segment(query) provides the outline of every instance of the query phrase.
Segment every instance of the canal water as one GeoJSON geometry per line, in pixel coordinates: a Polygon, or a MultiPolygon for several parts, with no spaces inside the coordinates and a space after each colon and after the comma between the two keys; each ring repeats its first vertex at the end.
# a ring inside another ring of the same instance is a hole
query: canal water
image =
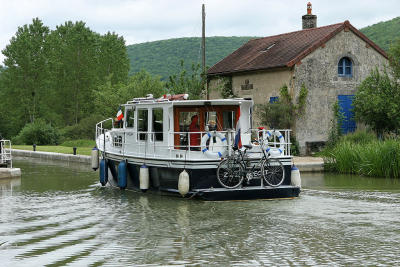
{"type": "Polygon", "coordinates": [[[24,160],[14,162],[14,166],[22,168],[22,179],[0,180],[0,266],[157,266],[161,265],[188,266],[228,266],[335,265],[398,265],[400,261],[400,180],[326,174],[302,174],[303,190],[300,197],[292,200],[271,200],[208,202],[176,198],[101,187],[97,181],[98,173],[88,170],[86,166],[24,160]]]}

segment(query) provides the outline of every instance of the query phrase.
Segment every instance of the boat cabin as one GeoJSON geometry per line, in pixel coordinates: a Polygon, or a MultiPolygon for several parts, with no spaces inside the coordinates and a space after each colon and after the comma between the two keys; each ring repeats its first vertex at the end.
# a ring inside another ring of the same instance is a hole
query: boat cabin
{"type": "MultiPolygon", "coordinates": [[[[130,101],[123,105],[124,119],[110,131],[106,132],[106,150],[110,153],[114,152],[145,157],[160,157],[169,155],[175,158],[183,157],[182,151],[191,151],[185,155],[188,159],[193,157],[206,159],[211,157],[204,153],[204,143],[202,148],[202,143],[204,135],[209,132],[218,133],[220,138],[210,138],[207,142],[207,148],[214,152],[225,151],[234,142],[236,127],[240,124],[242,143],[250,143],[250,134],[245,134],[251,128],[253,101],[245,99],[213,100],[178,100],[143,98],[130,101]],[[109,138],[113,142],[108,142],[109,138]]],[[[102,121],[98,125],[98,130],[103,128],[102,121]]],[[[98,148],[105,147],[99,141],[98,148]]],[[[96,139],[102,133],[97,131],[96,139]]]]}

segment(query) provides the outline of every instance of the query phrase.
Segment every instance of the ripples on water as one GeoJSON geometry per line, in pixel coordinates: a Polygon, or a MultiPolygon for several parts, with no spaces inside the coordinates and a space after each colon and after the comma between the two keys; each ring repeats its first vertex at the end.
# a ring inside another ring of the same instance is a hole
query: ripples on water
{"type": "Polygon", "coordinates": [[[87,171],[82,167],[16,162],[23,171],[22,179],[0,181],[0,257],[2,266],[74,266],[183,265],[187,266],[204,265],[232,266],[309,265],[395,265],[399,263],[400,211],[400,185],[395,181],[377,179],[373,180],[356,178],[356,183],[346,184],[354,178],[341,176],[303,175],[305,188],[300,197],[294,200],[207,202],[140,193],[100,187],[97,181],[97,173],[87,171]]]}

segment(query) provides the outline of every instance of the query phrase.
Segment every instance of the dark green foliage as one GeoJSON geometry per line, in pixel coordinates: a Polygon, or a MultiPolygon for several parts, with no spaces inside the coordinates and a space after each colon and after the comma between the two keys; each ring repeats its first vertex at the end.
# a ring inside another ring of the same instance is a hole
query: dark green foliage
{"type": "Polygon", "coordinates": [[[328,138],[327,145],[328,147],[332,147],[337,144],[337,143],[342,135],[342,123],[344,119],[344,115],[340,110],[339,106],[338,101],[336,101],[333,106],[333,115],[334,115],[331,121],[331,127],[328,138]]]}
{"type": "MultiPolygon", "coordinates": [[[[127,46],[128,55],[130,60],[130,75],[144,69],[154,75],[160,75],[164,81],[174,73],[180,73],[180,60],[185,61],[184,68],[187,72],[191,72],[192,64],[198,65],[201,61],[201,38],[194,37],[188,38],[180,38],[157,41],[131,45],[127,46]]],[[[206,37],[206,65],[210,67],[231,53],[249,40],[255,37],[206,37]]]]}
{"type": "Polygon", "coordinates": [[[364,28],[360,30],[363,33],[370,39],[377,44],[383,49],[388,51],[390,47],[396,40],[400,39],[400,16],[391,20],[383,22],[378,23],[364,28]]]}
{"type": "Polygon", "coordinates": [[[353,102],[356,119],[372,127],[372,128],[379,136],[385,132],[393,132],[400,128],[400,86],[396,80],[390,78],[386,72],[381,75],[376,69],[360,85],[353,102]]]}
{"type": "Polygon", "coordinates": [[[5,111],[10,110],[14,110],[13,118],[5,123],[17,124],[19,129],[27,122],[34,122],[36,117],[44,115],[45,106],[48,105],[47,97],[48,93],[47,87],[48,67],[48,52],[49,48],[45,41],[49,33],[49,28],[45,26],[38,18],[34,18],[31,25],[25,25],[18,28],[15,36],[13,36],[10,42],[2,52],[5,56],[4,63],[6,68],[2,73],[2,86],[1,90],[2,98],[2,105],[5,111]]]}
{"type": "Polygon", "coordinates": [[[87,139],[94,139],[95,135],[95,127],[98,122],[104,119],[104,117],[100,115],[96,114],[89,114],[88,117],[87,117],[83,119],[77,124],[65,127],[60,130],[61,134],[65,140],[82,139],[82,138],[87,139]]]}
{"type": "MultiPolygon", "coordinates": [[[[4,136],[9,138],[17,134],[26,124],[40,118],[59,128],[63,128],[67,138],[80,136],[89,138],[89,132],[87,118],[94,113],[96,92],[109,81],[111,85],[118,84],[126,84],[128,79],[129,63],[124,39],[114,33],[108,33],[102,36],[89,29],[84,22],[67,22],[52,31],[45,27],[39,19],[34,19],[32,24],[19,27],[17,33],[11,40],[9,45],[2,51],[5,56],[5,68],[1,67],[0,80],[0,97],[2,101],[0,108],[0,130],[4,136]]],[[[94,125],[90,122],[91,128],[90,138],[94,137],[94,125]]],[[[106,104],[100,103],[99,111],[106,104]]]]}
{"type": "Polygon", "coordinates": [[[390,66],[392,70],[392,73],[395,78],[399,80],[400,78],[400,38],[397,42],[393,43],[393,44],[390,49],[389,56],[389,60],[390,66]]]}
{"type": "Polygon", "coordinates": [[[111,74],[111,83],[114,84],[121,82],[125,83],[127,81],[129,69],[129,64],[130,64],[128,56],[124,38],[121,36],[116,35],[118,34],[107,32],[100,40],[100,53],[98,66],[99,70],[99,74],[100,79],[104,82],[107,76],[108,78],[111,74]]]}
{"type": "Polygon", "coordinates": [[[27,124],[25,126],[15,138],[13,139],[13,143],[18,144],[33,145],[31,144],[42,145],[54,145],[58,143],[60,135],[56,129],[41,119],[36,119],[35,122],[27,124]]]}
{"type": "Polygon", "coordinates": [[[282,86],[280,89],[280,96],[278,102],[271,103],[267,103],[262,105],[257,105],[257,113],[260,119],[262,124],[269,126],[270,128],[281,129],[288,129],[292,128],[294,123],[297,118],[303,115],[304,110],[308,93],[308,91],[304,84],[301,87],[298,99],[295,104],[289,92],[287,85],[282,86]]]}

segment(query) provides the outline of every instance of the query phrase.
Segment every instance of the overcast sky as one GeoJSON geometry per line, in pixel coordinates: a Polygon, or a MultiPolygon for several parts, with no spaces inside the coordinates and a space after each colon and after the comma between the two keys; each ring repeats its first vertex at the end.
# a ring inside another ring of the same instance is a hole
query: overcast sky
{"type": "MultiPolygon", "coordinates": [[[[32,19],[36,17],[40,18],[44,24],[52,29],[68,20],[74,21],[83,20],[89,28],[99,33],[114,32],[124,37],[127,44],[131,44],[173,38],[196,36],[201,36],[201,3],[206,4],[206,36],[266,36],[299,30],[301,29],[301,16],[305,14],[308,0],[176,0],[0,0],[0,49],[3,50],[17,30],[18,26],[31,23],[32,19]]],[[[313,14],[318,16],[318,26],[328,25],[349,20],[355,28],[360,28],[400,16],[400,0],[312,0],[313,14]]],[[[4,58],[0,52],[0,63],[4,58]]]]}

